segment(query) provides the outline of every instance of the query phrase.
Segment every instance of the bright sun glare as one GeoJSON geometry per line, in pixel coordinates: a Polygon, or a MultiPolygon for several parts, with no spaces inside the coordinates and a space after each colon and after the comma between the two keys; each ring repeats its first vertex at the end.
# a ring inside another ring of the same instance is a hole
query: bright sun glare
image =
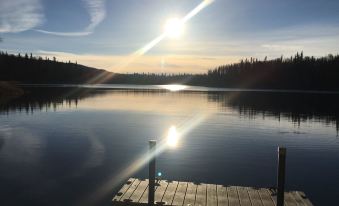
{"type": "Polygon", "coordinates": [[[160,86],[161,88],[166,89],[173,92],[184,90],[188,88],[188,86],[184,85],[174,84],[170,84],[172,85],[162,85],[160,86]]]}
{"type": "Polygon", "coordinates": [[[171,147],[176,147],[178,142],[178,136],[177,131],[175,126],[171,126],[169,130],[168,131],[167,140],[167,144],[171,147]]]}
{"type": "Polygon", "coordinates": [[[184,22],[181,20],[177,18],[173,18],[168,20],[167,21],[164,27],[165,31],[165,33],[168,37],[173,38],[178,38],[183,35],[182,34],[184,29],[184,22]]]}

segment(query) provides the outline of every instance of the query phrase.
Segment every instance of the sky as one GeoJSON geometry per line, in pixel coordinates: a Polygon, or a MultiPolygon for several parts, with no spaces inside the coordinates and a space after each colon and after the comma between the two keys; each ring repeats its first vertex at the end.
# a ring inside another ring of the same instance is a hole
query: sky
{"type": "Polygon", "coordinates": [[[164,32],[164,26],[167,20],[173,18],[182,18],[204,1],[204,0],[53,0],[0,0],[0,49],[12,53],[31,53],[42,56],[55,57],[59,60],[76,62],[86,65],[121,73],[144,72],[167,73],[202,73],[219,65],[237,62],[241,59],[251,57],[262,58],[276,58],[282,55],[288,57],[303,50],[305,55],[323,56],[330,53],[339,54],[339,0],[333,0],[206,0],[206,6],[184,24],[184,30],[182,35],[176,39],[165,37],[146,52],[136,55],[134,54],[164,32]]]}

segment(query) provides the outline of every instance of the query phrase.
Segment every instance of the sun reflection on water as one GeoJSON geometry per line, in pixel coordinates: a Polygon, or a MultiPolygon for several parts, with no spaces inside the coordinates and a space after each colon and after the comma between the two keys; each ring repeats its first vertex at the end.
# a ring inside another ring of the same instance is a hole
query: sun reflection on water
{"type": "Polygon", "coordinates": [[[188,88],[188,86],[184,85],[174,84],[170,84],[172,85],[161,85],[160,87],[164,89],[166,89],[170,91],[179,91],[184,90],[188,88]]]}
{"type": "Polygon", "coordinates": [[[168,146],[173,148],[177,146],[178,142],[178,134],[175,126],[171,126],[168,131],[167,140],[167,142],[168,146]]]}

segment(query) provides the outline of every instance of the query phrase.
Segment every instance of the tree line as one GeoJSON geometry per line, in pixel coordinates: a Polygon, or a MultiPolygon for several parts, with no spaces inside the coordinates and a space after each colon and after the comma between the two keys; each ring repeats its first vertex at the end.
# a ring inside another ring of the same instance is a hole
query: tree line
{"type": "Polygon", "coordinates": [[[288,58],[282,57],[268,61],[266,56],[264,60],[260,60],[253,58],[243,60],[239,63],[220,66],[218,68],[208,71],[207,75],[213,84],[225,87],[251,88],[270,89],[290,89],[313,90],[339,90],[339,55],[335,55],[330,54],[326,56],[317,58],[305,56],[305,58],[302,52],[288,58]]]}
{"type": "Polygon", "coordinates": [[[186,73],[178,74],[135,73],[131,74],[124,74],[114,73],[85,66],[70,62],[58,62],[55,57],[51,60],[47,58],[36,57],[31,54],[17,55],[8,54],[5,52],[0,52],[0,80],[10,80],[19,81],[25,83],[86,83],[91,79],[96,79],[99,81],[93,83],[138,84],[184,84],[200,86],[206,86],[253,89],[274,89],[317,90],[339,90],[339,55],[334,55],[330,54],[322,57],[304,56],[302,52],[288,58],[280,57],[269,61],[266,57],[261,60],[254,58],[244,59],[237,63],[224,65],[218,67],[210,70],[204,74],[190,74],[186,73]]]}
{"type": "Polygon", "coordinates": [[[34,56],[31,54],[21,54],[15,55],[0,51],[0,80],[7,81],[17,81],[23,83],[79,83],[83,83],[87,81],[93,77],[107,72],[105,70],[101,70],[77,64],[77,62],[73,63],[69,61],[67,62],[61,62],[57,61],[56,57],[49,59],[48,57],[34,56]]]}
{"type": "Polygon", "coordinates": [[[220,66],[214,69],[209,70],[206,74],[144,74],[137,73],[131,74],[126,74],[116,75],[108,81],[111,83],[122,83],[145,84],[168,84],[175,83],[202,86],[224,87],[231,88],[258,89],[315,90],[339,90],[339,55],[335,55],[330,54],[326,56],[317,58],[313,56],[309,57],[303,55],[303,51],[297,54],[288,58],[280,57],[269,61],[266,56],[262,61],[255,58],[244,59],[237,63],[220,66]]]}

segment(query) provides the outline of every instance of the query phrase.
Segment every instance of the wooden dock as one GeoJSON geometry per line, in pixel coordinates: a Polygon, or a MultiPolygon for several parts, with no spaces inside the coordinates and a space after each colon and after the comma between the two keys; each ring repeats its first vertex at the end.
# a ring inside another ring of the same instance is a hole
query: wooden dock
{"type": "MultiPolygon", "coordinates": [[[[161,180],[157,182],[155,190],[155,204],[158,205],[193,206],[193,205],[200,206],[276,206],[276,190],[272,189],[235,186],[227,186],[212,184],[198,184],[191,182],[184,182],[161,180]]],[[[122,187],[112,200],[113,206],[119,206],[148,205],[148,179],[144,180],[134,178],[130,178],[122,187]]],[[[312,204],[303,192],[297,191],[284,192],[284,205],[289,206],[312,206],[312,204]]]]}

